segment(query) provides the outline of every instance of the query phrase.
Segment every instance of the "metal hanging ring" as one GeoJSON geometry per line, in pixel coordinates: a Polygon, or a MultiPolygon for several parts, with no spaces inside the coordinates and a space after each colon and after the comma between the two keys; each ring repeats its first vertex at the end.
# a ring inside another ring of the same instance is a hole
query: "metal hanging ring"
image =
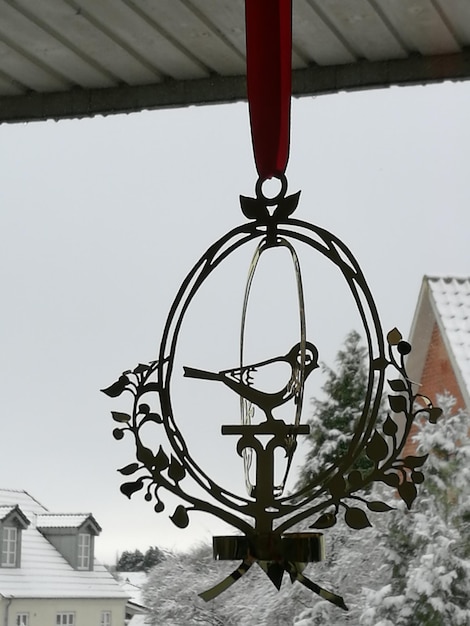
{"type": "Polygon", "coordinates": [[[255,189],[256,193],[257,199],[262,201],[266,206],[273,206],[278,204],[285,197],[287,190],[288,183],[286,177],[284,173],[280,173],[272,177],[278,180],[281,184],[281,188],[279,192],[275,197],[271,198],[268,197],[263,193],[262,188],[263,184],[269,179],[265,178],[259,177],[256,183],[255,189]]]}

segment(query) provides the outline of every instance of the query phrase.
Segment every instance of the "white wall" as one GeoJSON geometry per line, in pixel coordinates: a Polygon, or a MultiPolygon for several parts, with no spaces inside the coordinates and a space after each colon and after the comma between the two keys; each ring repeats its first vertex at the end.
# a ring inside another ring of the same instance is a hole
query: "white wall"
{"type": "Polygon", "coordinates": [[[126,600],[120,599],[13,599],[8,608],[8,622],[5,622],[5,611],[7,610],[8,600],[0,597],[0,626],[15,626],[17,613],[29,613],[29,626],[56,626],[56,616],[58,612],[75,612],[75,626],[100,626],[101,611],[112,611],[112,626],[124,626],[125,608],[126,600]]]}

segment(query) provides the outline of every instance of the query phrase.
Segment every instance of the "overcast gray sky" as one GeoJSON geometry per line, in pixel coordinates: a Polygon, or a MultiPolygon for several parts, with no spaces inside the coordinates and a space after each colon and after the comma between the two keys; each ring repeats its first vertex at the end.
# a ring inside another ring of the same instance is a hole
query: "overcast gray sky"
{"type": "MultiPolygon", "coordinates": [[[[122,399],[109,400],[98,390],[114,381],[122,371],[156,357],[164,322],[181,281],[207,247],[224,233],[244,221],[238,205],[238,194],[252,195],[255,177],[246,103],[79,120],[0,126],[0,238],[2,311],[0,331],[1,487],[23,488],[53,511],[92,511],[104,530],[97,547],[98,557],[110,562],[117,551],[152,545],[183,547],[197,538],[208,539],[221,527],[209,516],[196,516],[187,531],[176,529],[167,518],[172,508],[157,516],[138,493],[130,502],[118,492],[121,478],[116,469],[134,460],[128,444],[113,441],[110,411],[124,409],[122,399]]],[[[400,88],[309,98],[293,101],[291,155],[287,172],[290,191],[303,190],[296,217],[316,223],[341,237],[358,259],[374,295],[386,331],[395,325],[408,334],[423,274],[469,275],[470,139],[470,87],[469,83],[400,88]]],[[[331,364],[346,332],[357,324],[325,269],[307,296],[323,310],[330,305],[334,314],[318,318],[321,359],[331,364]]],[[[208,430],[197,410],[192,417],[200,427],[187,426],[190,443],[200,443],[209,470],[232,481],[236,471],[243,494],[241,467],[222,467],[217,426],[208,430]]],[[[210,362],[209,355],[187,365],[218,369],[234,365],[229,346],[225,363],[223,353],[210,362]]],[[[231,265],[228,283],[238,285],[238,265],[231,265]]],[[[217,318],[217,302],[197,305],[210,308],[212,324],[217,318]]],[[[247,265],[240,263],[240,275],[245,281],[247,265]]],[[[268,320],[275,335],[279,319],[268,320]]],[[[191,324],[184,337],[191,343],[191,324]]]]}

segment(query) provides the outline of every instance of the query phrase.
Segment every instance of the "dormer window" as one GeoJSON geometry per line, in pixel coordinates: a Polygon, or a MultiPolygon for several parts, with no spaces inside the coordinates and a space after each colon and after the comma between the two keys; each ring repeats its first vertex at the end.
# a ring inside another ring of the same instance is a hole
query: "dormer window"
{"type": "Polygon", "coordinates": [[[75,570],[92,570],[94,559],[94,545],[95,537],[101,532],[101,528],[91,514],[47,514],[37,516],[37,528],[61,554],[75,570]]]}
{"type": "Polygon", "coordinates": [[[29,521],[19,508],[18,506],[2,506],[0,509],[0,568],[16,568],[20,567],[21,548],[21,532],[28,527],[29,521]]]}
{"type": "Polygon", "coordinates": [[[91,544],[92,545],[91,539],[91,535],[88,533],[78,533],[78,553],[77,568],[87,570],[90,568],[91,544]]]}
{"type": "Polygon", "coordinates": [[[18,532],[16,527],[3,526],[2,535],[2,542],[1,563],[2,567],[17,567],[18,539],[18,532]]]}

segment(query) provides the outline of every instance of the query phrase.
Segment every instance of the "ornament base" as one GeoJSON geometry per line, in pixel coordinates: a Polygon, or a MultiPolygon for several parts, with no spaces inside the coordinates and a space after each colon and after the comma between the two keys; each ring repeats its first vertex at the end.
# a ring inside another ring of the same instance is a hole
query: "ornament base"
{"type": "Polygon", "coordinates": [[[282,535],[273,532],[255,534],[251,537],[243,536],[219,536],[213,537],[213,555],[215,560],[237,560],[249,557],[259,561],[287,561],[299,563],[317,562],[324,559],[324,538],[322,533],[289,533],[282,535]]]}

